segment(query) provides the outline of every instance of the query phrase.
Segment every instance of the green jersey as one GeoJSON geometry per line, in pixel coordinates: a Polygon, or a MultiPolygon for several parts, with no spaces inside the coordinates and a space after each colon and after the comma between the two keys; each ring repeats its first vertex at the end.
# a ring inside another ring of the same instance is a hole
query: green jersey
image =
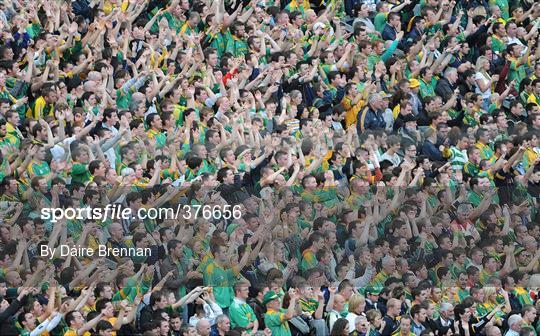
{"type": "Polygon", "coordinates": [[[221,57],[225,51],[226,47],[226,35],[220,32],[219,32],[215,34],[213,34],[207,33],[205,39],[206,42],[210,44],[210,48],[211,47],[216,50],[218,55],[218,59],[221,59],[221,57]]]}
{"type": "Polygon", "coordinates": [[[519,86],[522,80],[528,76],[527,73],[527,69],[530,65],[530,60],[529,62],[528,60],[526,64],[518,64],[518,60],[514,58],[509,58],[510,62],[510,68],[508,74],[508,80],[516,80],[516,89],[519,89],[519,86]]]}
{"type": "Polygon", "coordinates": [[[501,12],[501,16],[505,21],[509,19],[510,17],[509,8],[509,4],[508,0],[490,0],[489,3],[490,5],[494,5],[498,7],[499,8],[501,12]]]}
{"type": "Polygon", "coordinates": [[[213,261],[206,265],[203,275],[203,281],[205,285],[213,287],[217,304],[222,308],[228,308],[232,303],[234,296],[234,291],[232,287],[238,279],[239,275],[239,271],[235,268],[225,269],[213,261]]]}
{"type": "Polygon", "coordinates": [[[273,309],[268,309],[264,316],[265,325],[272,331],[272,336],[290,336],[292,335],[287,321],[285,317],[286,310],[282,309],[278,311],[272,310],[273,309]]]}
{"type": "Polygon", "coordinates": [[[461,150],[456,147],[450,147],[449,149],[449,153],[450,155],[449,160],[451,163],[452,167],[454,171],[461,170],[463,170],[468,161],[467,151],[465,150],[461,150]]]}
{"type": "Polygon", "coordinates": [[[91,175],[87,168],[87,165],[78,163],[76,163],[72,165],[72,172],[71,174],[72,178],[72,182],[77,182],[83,184],[91,180],[91,175]]]}
{"type": "Polygon", "coordinates": [[[530,305],[534,304],[534,303],[528,291],[522,287],[515,287],[514,290],[514,295],[518,300],[522,306],[525,305],[530,305]]]}
{"type": "Polygon", "coordinates": [[[252,308],[246,302],[241,300],[237,298],[234,298],[232,303],[229,309],[229,313],[231,328],[234,328],[238,326],[242,328],[247,328],[248,325],[256,320],[256,316],[252,308]]]}
{"type": "Polygon", "coordinates": [[[48,175],[51,171],[49,166],[47,162],[43,161],[39,163],[35,161],[34,161],[29,164],[28,169],[29,174],[33,177],[37,176],[41,176],[48,175]]]}
{"type": "Polygon", "coordinates": [[[494,35],[492,35],[491,38],[492,48],[493,52],[497,53],[501,53],[502,51],[506,50],[506,45],[504,42],[494,35]]]}
{"type": "MultiPolygon", "coordinates": [[[[179,33],[182,27],[183,23],[183,22],[174,15],[173,15],[169,12],[167,12],[162,15],[162,17],[165,17],[168,22],[169,26],[169,28],[173,29],[176,33],[179,33]]],[[[161,19],[157,20],[155,25],[157,29],[156,28],[156,33],[159,29],[157,23],[162,19],[160,18],[161,19]]]]}
{"type": "Polygon", "coordinates": [[[420,94],[423,98],[433,96],[435,96],[435,89],[437,82],[436,77],[431,77],[433,78],[429,81],[424,81],[426,80],[422,79],[419,80],[420,84],[420,94]]]}
{"type": "Polygon", "coordinates": [[[480,195],[473,191],[470,191],[468,197],[469,202],[474,206],[472,207],[478,207],[484,197],[480,195]]]}
{"type": "Polygon", "coordinates": [[[387,21],[387,14],[385,13],[378,13],[374,18],[374,25],[377,32],[382,33],[382,32],[387,21]]]}
{"type": "Polygon", "coordinates": [[[226,47],[225,51],[233,55],[233,57],[238,57],[246,55],[248,52],[248,47],[247,43],[243,40],[235,36],[231,35],[228,39],[226,43],[226,47]]]}

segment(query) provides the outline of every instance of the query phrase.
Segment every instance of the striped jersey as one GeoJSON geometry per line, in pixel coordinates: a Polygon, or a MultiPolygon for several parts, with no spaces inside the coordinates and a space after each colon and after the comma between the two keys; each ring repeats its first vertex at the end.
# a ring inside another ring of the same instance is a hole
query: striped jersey
{"type": "Polygon", "coordinates": [[[459,150],[457,147],[453,146],[448,149],[450,153],[450,154],[449,158],[452,165],[452,167],[454,171],[463,170],[463,168],[468,161],[467,151],[465,150],[459,150]]]}

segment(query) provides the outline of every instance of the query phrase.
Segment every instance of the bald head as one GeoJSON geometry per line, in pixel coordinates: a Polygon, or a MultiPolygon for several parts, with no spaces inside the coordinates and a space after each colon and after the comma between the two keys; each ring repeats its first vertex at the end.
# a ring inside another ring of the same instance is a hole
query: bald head
{"type": "Polygon", "coordinates": [[[95,92],[97,88],[97,84],[95,81],[89,80],[85,82],[84,81],[83,88],[85,92],[95,92]]]}
{"type": "Polygon", "coordinates": [[[386,274],[390,274],[394,272],[396,268],[396,262],[394,257],[387,255],[381,261],[382,267],[384,271],[386,274]]]}
{"type": "Polygon", "coordinates": [[[144,101],[146,97],[144,93],[138,92],[134,92],[136,93],[133,93],[132,97],[132,101],[144,101]]]}
{"type": "Polygon", "coordinates": [[[22,285],[22,279],[19,273],[15,271],[10,271],[6,273],[5,280],[9,287],[18,287],[22,285]]]}
{"type": "Polygon", "coordinates": [[[499,328],[495,326],[489,326],[487,327],[486,328],[486,336],[501,336],[501,332],[499,328]]]}
{"type": "Polygon", "coordinates": [[[90,71],[87,76],[87,79],[92,81],[99,82],[102,78],[101,73],[96,71],[90,71]]]}
{"type": "Polygon", "coordinates": [[[204,336],[210,336],[211,326],[208,320],[204,319],[201,319],[197,322],[196,327],[197,331],[199,335],[204,336]]]}
{"type": "Polygon", "coordinates": [[[121,224],[119,223],[113,223],[109,226],[108,231],[111,237],[118,240],[119,239],[123,237],[123,229],[121,224]]]}

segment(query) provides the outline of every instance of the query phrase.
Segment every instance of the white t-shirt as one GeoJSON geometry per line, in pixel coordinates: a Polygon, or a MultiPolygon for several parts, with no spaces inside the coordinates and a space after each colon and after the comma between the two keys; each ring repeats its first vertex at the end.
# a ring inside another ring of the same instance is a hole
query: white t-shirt
{"type": "Polygon", "coordinates": [[[382,115],[385,122],[385,128],[387,131],[391,131],[393,130],[394,120],[393,113],[391,109],[387,108],[383,113],[383,115],[382,115]]]}
{"type": "MultiPolygon", "coordinates": [[[[492,94],[491,89],[491,87],[490,87],[484,92],[481,91],[478,85],[476,85],[476,90],[475,88],[476,93],[482,95],[482,98],[487,99],[489,99],[490,98],[492,94]]],[[[479,72],[478,71],[475,75],[475,81],[481,81],[486,85],[490,85],[490,81],[483,73],[479,72]]]]}
{"type": "Polygon", "coordinates": [[[522,56],[527,52],[528,48],[528,46],[524,44],[523,43],[519,38],[515,37],[509,38],[511,37],[507,37],[506,42],[506,44],[507,46],[511,44],[517,44],[523,47],[523,49],[521,53],[521,57],[522,56]]]}
{"type": "Polygon", "coordinates": [[[381,156],[380,161],[387,160],[391,162],[396,167],[400,165],[401,161],[401,159],[397,153],[395,153],[392,155],[388,154],[388,151],[381,156]]]}
{"type": "Polygon", "coordinates": [[[65,160],[66,149],[69,149],[70,144],[77,139],[74,137],[70,137],[65,139],[61,142],[56,144],[55,146],[50,149],[53,159],[58,161],[65,160]]]}

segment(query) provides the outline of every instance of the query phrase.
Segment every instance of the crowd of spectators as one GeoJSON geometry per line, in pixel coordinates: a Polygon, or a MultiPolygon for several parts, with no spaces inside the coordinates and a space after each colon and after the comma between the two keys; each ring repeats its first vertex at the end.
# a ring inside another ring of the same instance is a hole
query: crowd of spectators
{"type": "Polygon", "coordinates": [[[540,329],[538,320],[540,277],[540,139],[540,3],[530,0],[0,0],[0,335],[45,336],[198,335],[331,336],[536,336],[540,329]],[[68,218],[66,210],[103,210],[112,205],[131,211],[129,217],[97,219],[88,215],[68,218]],[[146,254],[91,256],[81,248],[150,252],[146,254]],[[179,210],[176,217],[137,216],[144,210],[179,210]],[[44,217],[44,209],[65,211],[62,218],[44,217]]]}

